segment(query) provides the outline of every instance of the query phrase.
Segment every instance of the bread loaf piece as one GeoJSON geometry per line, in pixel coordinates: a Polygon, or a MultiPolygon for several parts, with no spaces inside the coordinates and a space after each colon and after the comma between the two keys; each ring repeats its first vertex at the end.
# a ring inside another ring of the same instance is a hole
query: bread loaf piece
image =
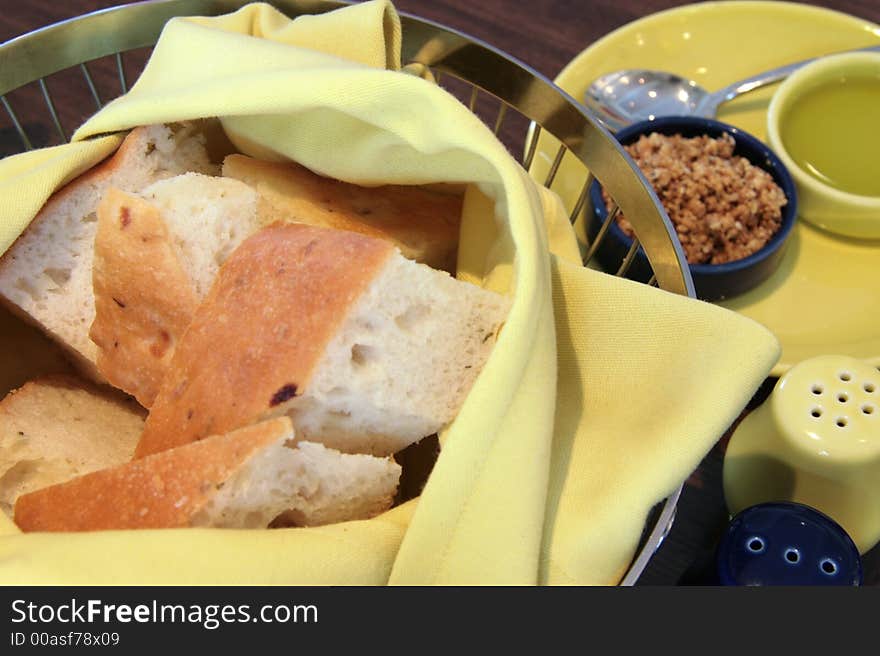
{"type": "Polygon", "coordinates": [[[16,498],[20,495],[94,471],[129,461],[143,428],[145,412],[131,399],[106,388],[97,388],[68,376],[53,376],[29,382],[19,389],[7,395],[0,403],[0,508],[10,516],[16,498]]]}
{"type": "Polygon", "coordinates": [[[164,220],[181,262],[193,283],[199,301],[206,296],[221,266],[242,241],[261,228],[262,217],[258,213],[258,195],[251,187],[237,180],[194,173],[187,173],[158,181],[137,194],[157,209],[164,220]]]}
{"type": "Polygon", "coordinates": [[[98,228],[95,244],[93,279],[95,302],[95,318],[89,334],[98,348],[96,364],[99,371],[111,384],[135,396],[144,407],[150,407],[172,356],[174,345],[187,327],[198,303],[194,286],[171,239],[166,223],[156,208],[140,198],[114,188],[109,190],[98,207],[98,228]]]}
{"type": "Polygon", "coordinates": [[[23,531],[73,531],[178,527],[265,528],[282,513],[303,526],[371,517],[390,506],[401,470],[389,459],[340,454],[315,444],[295,443],[289,418],[277,418],[104,470],[19,497],[15,507],[15,521],[23,531]]]}
{"type": "Polygon", "coordinates": [[[106,190],[113,186],[128,191],[139,190],[160,179],[192,170],[214,174],[218,169],[208,160],[202,136],[192,124],[171,127],[156,125],[137,128],[131,131],[113,156],[71,182],[51,197],[26,230],[0,260],[0,297],[66,347],[86,375],[102,380],[95,367],[96,349],[88,334],[95,313],[92,286],[93,245],[96,231],[95,209],[106,190]]]}
{"type": "Polygon", "coordinates": [[[389,240],[397,246],[405,257],[451,273],[455,272],[462,204],[461,194],[443,193],[418,186],[387,185],[368,188],[317,175],[308,169],[295,163],[277,163],[258,160],[234,153],[224,160],[222,175],[240,180],[254,187],[263,199],[262,214],[267,217],[266,224],[275,221],[290,221],[357,232],[369,236],[389,240]]]}
{"type": "Polygon", "coordinates": [[[98,347],[97,369],[109,382],[135,396],[142,405],[150,407],[169,363],[176,343],[188,325],[198,303],[207,293],[221,264],[243,239],[258,229],[257,195],[250,187],[236,180],[189,173],[155,183],[136,196],[111,187],[99,205],[93,276],[96,312],[89,335],[98,347]]]}
{"type": "Polygon", "coordinates": [[[139,458],[274,416],[290,415],[299,437],[350,453],[392,454],[452,421],[494,344],[509,307],[508,299],[402,257],[392,243],[349,232],[296,224],[274,224],[245,241],[230,257],[177,347],[135,453],[139,458]]]}

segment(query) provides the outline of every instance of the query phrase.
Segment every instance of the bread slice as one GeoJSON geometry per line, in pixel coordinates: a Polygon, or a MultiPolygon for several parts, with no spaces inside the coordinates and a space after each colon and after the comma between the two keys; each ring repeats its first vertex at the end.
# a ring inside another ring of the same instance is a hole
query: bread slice
{"type": "Polygon", "coordinates": [[[242,241],[262,227],[262,218],[258,213],[258,195],[251,187],[237,180],[194,173],[187,173],[159,181],[142,190],[139,195],[157,209],[165,222],[180,259],[194,285],[197,298],[202,299],[206,296],[221,266],[242,241]]]}
{"type": "Polygon", "coordinates": [[[265,528],[283,512],[305,525],[371,517],[391,505],[401,468],[388,459],[340,454],[315,444],[293,444],[294,434],[288,418],[277,418],[104,470],[19,497],[15,507],[15,521],[23,531],[78,531],[112,529],[165,528],[198,526],[233,528],[265,528]]]}
{"type": "Polygon", "coordinates": [[[222,175],[243,181],[256,189],[264,200],[261,212],[267,217],[265,222],[290,221],[357,232],[368,236],[390,240],[398,247],[404,256],[435,268],[455,273],[462,204],[462,194],[443,192],[419,186],[388,185],[368,188],[321,176],[295,163],[279,163],[263,161],[234,153],[224,160],[222,175]]]}
{"type": "Polygon", "coordinates": [[[135,455],[141,457],[274,416],[290,415],[299,437],[350,453],[391,454],[434,432],[453,419],[494,344],[509,307],[509,299],[402,257],[392,243],[349,232],[296,224],[274,224],[245,241],[230,257],[177,347],[170,367],[151,410],[135,455]]]}
{"type": "Polygon", "coordinates": [[[209,161],[201,134],[193,124],[171,126],[156,125],[137,128],[131,131],[113,156],[71,182],[50,198],[25,231],[0,260],[0,297],[62,344],[87,375],[102,380],[95,369],[96,349],[88,334],[95,313],[92,286],[93,246],[97,227],[95,213],[99,201],[109,187],[132,191],[141,189],[162,178],[192,170],[215,174],[218,168],[209,161]]]}
{"type": "Polygon", "coordinates": [[[97,348],[96,368],[111,384],[135,396],[144,407],[150,408],[173,353],[174,346],[188,326],[198,304],[195,287],[172,241],[165,221],[154,206],[136,196],[111,188],[97,208],[98,228],[95,242],[93,279],[95,303],[95,318],[89,333],[97,348]]]}
{"type": "Polygon", "coordinates": [[[150,407],[169,363],[176,343],[188,325],[198,303],[207,293],[221,265],[242,240],[259,228],[256,191],[236,180],[188,173],[155,183],[136,196],[111,187],[99,205],[93,277],[96,312],[89,335],[97,346],[97,369],[109,382],[135,396],[142,405],[150,407]]]}
{"type": "Polygon", "coordinates": [[[16,498],[20,495],[94,471],[129,461],[143,428],[145,412],[129,398],[108,389],[95,387],[68,376],[52,376],[29,382],[19,389],[8,394],[0,403],[0,508],[10,516],[16,498]]]}

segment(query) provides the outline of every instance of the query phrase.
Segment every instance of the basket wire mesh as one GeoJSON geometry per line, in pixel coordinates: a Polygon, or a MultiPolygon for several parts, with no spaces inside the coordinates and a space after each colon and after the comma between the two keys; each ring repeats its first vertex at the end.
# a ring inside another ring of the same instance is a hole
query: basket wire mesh
{"type": "MultiPolygon", "coordinates": [[[[570,97],[539,73],[483,42],[430,21],[403,14],[403,62],[422,69],[484,121],[512,153],[521,153],[520,161],[538,182],[561,193],[572,224],[583,218],[591,183],[598,178],[612,200],[610,210],[596,236],[582,247],[583,263],[588,266],[621,209],[631,218],[636,238],[614,274],[625,277],[640,247],[644,250],[653,271],[648,284],[693,297],[693,284],[675,232],[653,190],[617,142],[570,97]],[[572,166],[577,171],[578,189],[557,190],[560,170],[565,168],[570,182],[572,166]],[[536,167],[538,153],[547,161],[536,167]]],[[[0,156],[67,142],[70,131],[115,97],[125,94],[145,63],[167,19],[183,15],[216,15],[240,9],[248,0],[149,0],[95,12],[37,30],[0,45],[0,100],[7,116],[0,118],[0,135],[15,132],[22,147],[0,152],[0,156]],[[31,109],[24,122],[14,108],[18,101],[31,109]],[[47,111],[41,116],[31,110],[41,103],[47,111]]],[[[651,510],[635,557],[620,584],[633,586],[670,529],[682,486],[651,510]]],[[[292,17],[329,11],[349,3],[324,0],[274,0],[273,6],[292,17]]]]}

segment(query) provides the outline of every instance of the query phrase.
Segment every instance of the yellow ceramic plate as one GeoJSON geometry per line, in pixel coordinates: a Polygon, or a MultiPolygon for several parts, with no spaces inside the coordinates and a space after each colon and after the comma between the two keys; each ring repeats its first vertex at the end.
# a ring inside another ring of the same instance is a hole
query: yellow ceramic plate
{"type": "MultiPolygon", "coordinates": [[[[581,98],[590,81],[599,75],[623,68],[639,67],[668,70],[693,79],[711,91],[766,69],[820,54],[880,43],[880,26],[834,11],[783,2],[728,2],[703,3],[657,13],[629,24],[603,37],[575,58],[559,75],[555,82],[576,99],[581,98]]],[[[880,241],[858,241],[835,237],[801,223],[794,229],[783,264],[769,280],[745,295],[720,303],[767,326],[781,341],[784,351],[773,373],[779,376],[801,360],[827,353],[850,355],[880,365],[880,241]]],[[[774,86],[754,92],[722,106],[718,118],[764,139],[766,111],[774,86]]],[[[577,194],[584,178],[579,170],[570,182],[562,179],[554,187],[562,196],[577,194]]],[[[540,143],[539,169],[555,152],[555,145],[540,143]]],[[[558,175],[565,178],[565,168],[558,175]]]]}

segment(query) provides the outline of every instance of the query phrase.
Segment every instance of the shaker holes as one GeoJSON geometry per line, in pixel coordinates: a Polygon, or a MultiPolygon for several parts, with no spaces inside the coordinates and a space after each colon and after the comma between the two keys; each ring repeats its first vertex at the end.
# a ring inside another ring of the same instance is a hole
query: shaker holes
{"type": "Polygon", "coordinates": [[[833,560],[829,558],[824,558],[820,564],[820,568],[822,572],[828,575],[833,575],[837,573],[838,569],[837,564],[833,560]]]}

